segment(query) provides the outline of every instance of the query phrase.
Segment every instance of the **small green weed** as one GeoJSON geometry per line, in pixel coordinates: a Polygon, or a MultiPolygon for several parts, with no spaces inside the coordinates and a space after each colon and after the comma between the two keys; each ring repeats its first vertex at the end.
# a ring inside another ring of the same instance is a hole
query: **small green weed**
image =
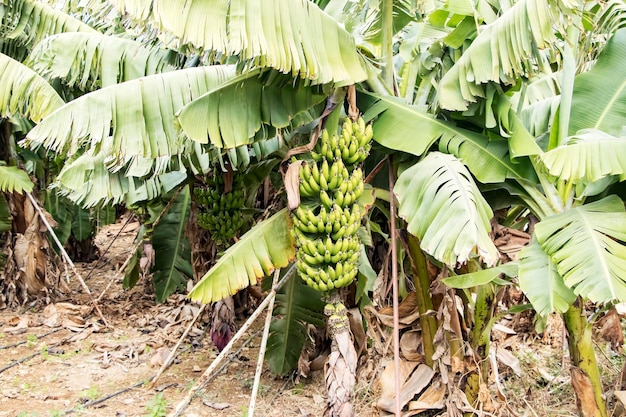
{"type": "Polygon", "coordinates": [[[34,346],[38,339],[36,334],[28,334],[26,338],[27,343],[27,347],[31,347],[34,346]]]}
{"type": "Polygon", "coordinates": [[[167,414],[166,407],[167,409],[167,402],[164,397],[162,393],[158,393],[151,401],[149,401],[145,408],[147,412],[143,417],[165,417],[167,414]]]}
{"type": "Polygon", "coordinates": [[[82,398],[87,398],[87,399],[92,401],[100,397],[102,395],[96,386],[91,386],[89,389],[81,391],[81,394],[80,394],[82,398]]]}

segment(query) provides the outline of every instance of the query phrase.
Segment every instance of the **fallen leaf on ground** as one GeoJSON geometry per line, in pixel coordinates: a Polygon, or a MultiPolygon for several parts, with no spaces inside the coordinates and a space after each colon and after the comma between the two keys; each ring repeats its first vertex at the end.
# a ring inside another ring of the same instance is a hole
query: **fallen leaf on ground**
{"type": "Polygon", "coordinates": [[[230,404],[226,403],[220,403],[212,402],[205,400],[204,399],[203,404],[206,406],[213,409],[218,410],[223,410],[230,407],[230,404]]]}

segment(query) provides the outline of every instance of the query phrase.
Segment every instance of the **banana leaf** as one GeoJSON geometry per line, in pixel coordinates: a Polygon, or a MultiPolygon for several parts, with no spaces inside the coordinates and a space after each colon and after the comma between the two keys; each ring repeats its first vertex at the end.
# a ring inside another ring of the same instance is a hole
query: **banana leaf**
{"type": "Polygon", "coordinates": [[[466,167],[454,156],[432,151],[422,160],[401,173],[394,188],[399,204],[399,215],[407,221],[407,231],[420,238],[422,249],[440,261],[453,267],[468,260],[475,248],[487,265],[494,265],[499,259],[499,254],[489,235],[491,229],[490,220],[493,215],[491,209],[482,196],[466,167]]]}
{"type": "Polygon", "coordinates": [[[204,303],[208,303],[220,300],[250,285],[255,285],[261,277],[268,275],[276,268],[281,268],[287,266],[289,262],[295,258],[295,243],[290,231],[292,227],[288,209],[283,209],[269,218],[259,223],[241,237],[241,239],[228,249],[217,262],[201,279],[192,290],[189,295],[192,300],[204,303]]]}
{"type": "Polygon", "coordinates": [[[311,324],[320,327],[324,325],[324,316],[322,312],[324,304],[321,299],[321,293],[307,286],[297,275],[288,280],[276,297],[273,314],[275,319],[271,322],[266,355],[266,360],[272,373],[280,375],[286,375],[296,367],[303,347],[307,338],[307,325],[311,324]]]}
{"type": "Polygon", "coordinates": [[[155,293],[157,302],[164,302],[168,296],[178,290],[185,290],[188,280],[193,277],[193,271],[191,263],[191,253],[190,244],[185,232],[191,208],[191,194],[189,186],[185,186],[180,192],[171,206],[155,227],[152,236],[152,245],[154,250],[155,260],[152,270],[155,293]]]}
{"type": "Polygon", "coordinates": [[[31,192],[34,186],[27,173],[14,166],[8,166],[0,164],[0,192],[15,192],[20,193],[27,192],[31,192]]]}
{"type": "Polygon", "coordinates": [[[546,217],[535,226],[535,236],[542,249],[553,261],[566,286],[573,290],[574,294],[587,298],[594,302],[626,301],[626,247],[623,242],[626,242],[626,213],[623,202],[619,197],[612,195],[596,202],[577,207],[555,215],[546,217]]]}

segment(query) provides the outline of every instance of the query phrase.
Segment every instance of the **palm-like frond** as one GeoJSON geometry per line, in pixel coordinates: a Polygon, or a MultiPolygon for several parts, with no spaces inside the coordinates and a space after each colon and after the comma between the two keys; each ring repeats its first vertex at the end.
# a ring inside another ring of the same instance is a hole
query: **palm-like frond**
{"type": "Polygon", "coordinates": [[[541,160],[548,169],[550,174],[561,179],[577,182],[583,179],[587,182],[594,182],[611,175],[619,175],[622,181],[626,176],[626,137],[618,138],[599,131],[580,131],[579,134],[570,139],[567,145],[555,148],[541,155],[541,160]]]}
{"type": "Polygon", "coordinates": [[[307,327],[309,323],[318,326],[324,326],[324,317],[322,313],[323,304],[320,293],[304,284],[298,277],[291,277],[276,296],[276,300],[273,314],[275,318],[271,323],[267,349],[266,358],[270,370],[273,374],[282,375],[288,374],[296,367],[307,337],[307,327]]]}
{"type": "Polygon", "coordinates": [[[84,90],[94,90],[145,76],[175,70],[177,54],[173,51],[156,48],[149,48],[136,41],[97,33],[75,32],[77,33],[65,33],[49,36],[35,46],[30,54],[27,64],[36,70],[40,74],[48,79],[55,78],[61,78],[66,85],[84,90]]]}
{"type": "Polygon", "coordinates": [[[230,56],[236,56],[245,61],[251,61],[254,65],[272,68],[308,79],[315,83],[334,83],[340,85],[353,84],[368,78],[356,50],[354,39],[333,19],[308,0],[265,0],[261,3],[257,0],[243,0],[234,2],[229,0],[216,0],[209,2],[197,0],[117,0],[119,9],[127,12],[140,20],[150,19],[161,29],[175,35],[183,43],[230,56]]]}
{"type": "Polygon", "coordinates": [[[534,238],[531,244],[522,249],[519,254],[519,285],[537,313],[544,317],[553,312],[563,313],[569,309],[576,297],[572,290],[565,285],[561,276],[558,272],[556,266],[552,260],[543,250],[534,238]]]}
{"type": "Polygon", "coordinates": [[[8,117],[16,115],[29,118],[37,122],[63,105],[63,101],[53,88],[41,77],[29,68],[5,55],[0,54],[0,73],[2,77],[0,84],[0,117],[8,117]]]}
{"type": "Polygon", "coordinates": [[[590,71],[577,76],[575,80],[571,111],[571,119],[569,127],[569,135],[573,135],[583,129],[597,129],[615,135],[620,135],[625,125],[624,116],[626,112],[626,69],[624,65],[626,58],[626,28],[617,31],[607,43],[596,63],[590,71]]]}
{"type": "MultiPolygon", "coordinates": [[[[77,19],[57,10],[42,2],[30,0],[3,0],[0,4],[0,37],[9,42],[1,46],[4,53],[9,49],[23,55],[38,42],[50,35],[66,32],[96,32],[94,29],[77,19]],[[16,46],[21,47],[18,51],[16,46]]],[[[14,56],[14,58],[21,60],[24,56],[14,56]]]]}
{"type": "Polygon", "coordinates": [[[270,135],[263,126],[278,128],[288,127],[295,116],[322,102],[329,95],[319,86],[311,86],[301,80],[294,81],[291,76],[285,76],[274,71],[269,71],[259,76],[257,71],[249,72],[213,89],[184,107],[178,116],[179,123],[188,137],[206,144],[210,140],[213,145],[220,148],[232,148],[250,143],[254,140],[264,139],[273,136],[273,130],[270,135]],[[256,133],[262,133],[260,139],[256,133]]]}
{"type": "Polygon", "coordinates": [[[479,28],[479,34],[453,66],[442,78],[439,87],[439,100],[442,108],[452,110],[467,110],[469,102],[475,102],[477,97],[484,97],[483,84],[493,81],[498,83],[513,84],[520,75],[527,77],[534,73],[539,62],[542,58],[540,50],[557,42],[555,28],[562,28],[565,24],[562,17],[573,14],[578,6],[578,1],[520,0],[492,23],[479,28]]]}
{"type": "MultiPolygon", "coordinates": [[[[131,170],[132,164],[127,171],[114,168],[108,169],[105,154],[88,152],[74,159],[68,160],[52,185],[62,194],[85,207],[92,207],[102,203],[108,203],[117,204],[123,202],[129,205],[142,201],[149,201],[170,191],[186,180],[188,176],[186,167],[178,164],[178,160],[194,160],[188,163],[189,168],[200,160],[208,159],[208,155],[200,150],[189,156],[190,150],[183,150],[181,155],[175,155],[154,160],[147,158],[139,158],[135,161],[141,161],[138,166],[144,165],[148,172],[143,173],[131,170]],[[154,163],[162,173],[156,174],[150,169],[154,163]]],[[[205,167],[201,169],[195,169],[195,173],[204,173],[209,171],[208,161],[204,161],[205,167]]]]}
{"type": "Polygon", "coordinates": [[[559,214],[547,217],[535,226],[535,235],[544,252],[550,256],[567,287],[571,288],[576,295],[580,295],[594,302],[607,302],[613,300],[626,301],[626,247],[623,243],[626,239],[626,215],[623,202],[618,197],[613,195],[596,202],[578,207],[559,214]]]}
{"type": "Polygon", "coordinates": [[[407,230],[421,239],[421,247],[435,258],[452,266],[467,261],[475,248],[488,265],[493,265],[499,260],[499,254],[489,236],[491,228],[490,221],[493,214],[489,206],[482,196],[466,167],[453,156],[437,152],[432,152],[422,160],[405,171],[400,175],[394,190],[398,197],[399,205],[399,213],[407,222],[407,230]]]}
{"type": "Polygon", "coordinates": [[[41,145],[51,150],[70,157],[84,149],[93,149],[104,156],[107,166],[121,169],[132,163],[145,174],[153,167],[156,174],[164,172],[171,155],[179,154],[183,146],[183,139],[175,127],[174,116],[179,109],[213,88],[236,76],[234,66],[210,66],[183,70],[149,76],[104,88],[84,95],[58,109],[30,131],[25,142],[26,146],[35,147],[41,145]],[[146,161],[154,161],[152,166],[146,166],[146,161]]]}
{"type": "Polygon", "coordinates": [[[376,117],[373,127],[375,141],[388,148],[416,155],[420,155],[427,151],[433,143],[439,140],[439,147],[442,152],[454,154],[466,164],[479,181],[484,183],[501,182],[508,178],[533,178],[532,167],[526,159],[520,159],[514,163],[510,160],[508,144],[506,140],[488,140],[484,135],[458,127],[449,122],[438,119],[414,106],[410,106],[393,97],[384,97],[369,93],[364,93],[359,96],[359,107],[364,110],[366,120],[376,117]]]}
{"type": "Polygon", "coordinates": [[[216,301],[233,294],[249,285],[255,285],[259,278],[268,275],[276,268],[286,267],[295,256],[295,244],[290,232],[292,226],[287,208],[283,209],[268,219],[263,221],[252,228],[236,243],[227,250],[218,261],[201,279],[192,290],[189,295],[192,300],[207,303],[216,301]]]}
{"type": "Polygon", "coordinates": [[[27,174],[27,173],[14,166],[8,166],[0,164],[0,192],[15,192],[20,193],[27,192],[31,192],[33,188],[33,184],[27,174]]]}

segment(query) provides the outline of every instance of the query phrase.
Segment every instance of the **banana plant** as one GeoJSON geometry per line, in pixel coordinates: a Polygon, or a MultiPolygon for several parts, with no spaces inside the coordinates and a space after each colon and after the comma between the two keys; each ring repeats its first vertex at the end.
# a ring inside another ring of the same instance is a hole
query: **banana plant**
{"type": "MultiPolygon", "coordinates": [[[[558,117],[568,112],[571,122],[563,127],[556,118],[551,130],[551,138],[559,138],[565,128],[565,139],[560,143],[555,139],[542,150],[528,132],[532,128],[518,120],[517,129],[524,129],[530,155],[516,158],[506,153],[489,152],[485,145],[482,154],[492,163],[482,166],[474,163],[476,159],[462,147],[473,146],[475,141],[462,141],[460,146],[442,148],[461,158],[475,177],[486,184],[493,173],[486,173],[486,167],[511,167],[501,171],[501,183],[492,182],[492,186],[503,188],[512,196],[518,197],[539,221],[535,226],[532,243],[520,252],[517,263],[507,268],[506,275],[518,276],[520,286],[539,314],[561,313],[568,331],[574,388],[579,398],[579,410],[582,414],[607,415],[606,403],[591,341],[591,324],[587,322],[583,303],[588,300],[598,303],[622,302],[626,299],[625,284],[620,272],[626,265],[626,248],[623,244],[626,215],[623,201],[613,193],[611,185],[623,180],[626,166],[621,155],[626,142],[620,137],[623,125],[620,119],[626,76],[620,64],[626,50],[626,31],[618,30],[607,43],[592,69],[579,75],[574,79],[571,104],[561,98],[558,117]],[[590,112],[587,106],[592,98],[601,104],[590,112]],[[532,165],[532,171],[521,171],[523,160],[532,165]]],[[[481,272],[463,276],[447,281],[452,285],[488,285],[501,275],[503,269],[496,269],[488,276],[481,272]]],[[[444,257],[431,250],[432,255],[443,261],[444,257]]],[[[507,113],[507,118],[516,118],[517,114],[507,113]]],[[[442,228],[444,223],[435,223],[435,227],[442,228]]],[[[417,235],[426,239],[426,234],[422,232],[417,235]]]]}

